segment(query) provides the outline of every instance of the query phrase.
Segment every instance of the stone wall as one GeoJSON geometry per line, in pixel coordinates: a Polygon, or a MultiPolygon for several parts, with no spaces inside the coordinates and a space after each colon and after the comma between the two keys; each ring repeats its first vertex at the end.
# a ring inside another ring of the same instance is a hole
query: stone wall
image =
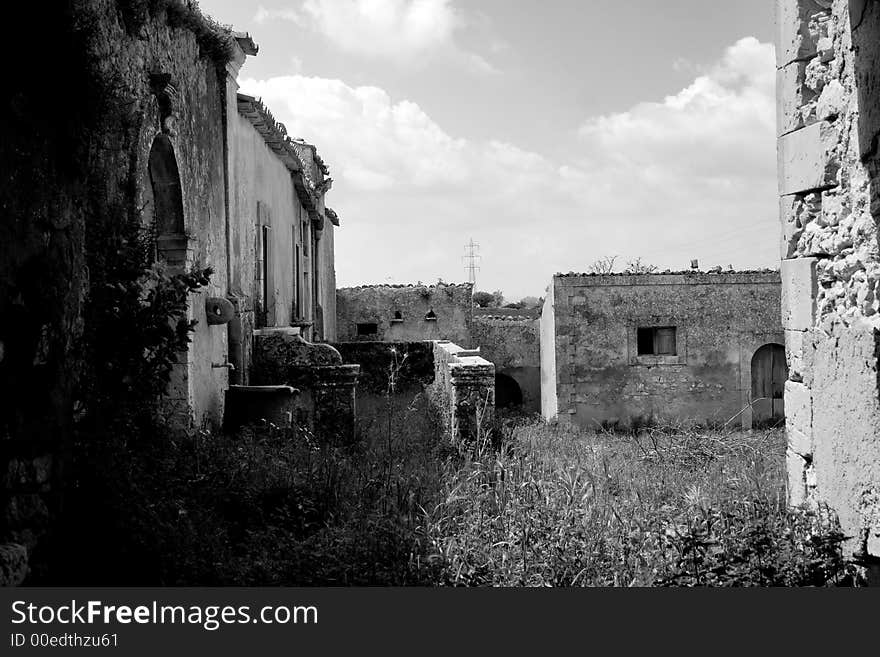
{"type": "Polygon", "coordinates": [[[486,438],[485,430],[493,418],[495,402],[495,369],[493,364],[479,356],[479,351],[468,350],[448,341],[436,341],[434,345],[434,381],[429,390],[430,398],[440,414],[445,433],[449,439],[455,442],[486,438]]]}
{"type": "Polygon", "coordinates": [[[475,316],[472,326],[472,343],[480,350],[481,356],[495,364],[496,375],[511,377],[518,387],[522,396],[522,409],[528,412],[539,413],[541,408],[540,339],[540,320],[528,317],[513,317],[504,315],[501,309],[497,315],[489,315],[475,316]]]}
{"type": "Polygon", "coordinates": [[[869,0],[777,0],[778,134],[780,214],[782,230],[783,317],[791,380],[786,384],[789,496],[791,504],[826,502],[837,512],[849,541],[847,549],[870,564],[880,558],[880,394],[878,390],[878,358],[880,354],[880,263],[877,222],[880,216],[878,185],[878,140],[880,120],[880,3],[869,0]]]}
{"type": "Polygon", "coordinates": [[[351,443],[355,436],[356,390],[360,367],[355,364],[344,364],[340,353],[330,345],[309,343],[302,338],[297,328],[269,328],[255,331],[253,364],[250,375],[253,386],[290,386],[299,392],[291,401],[291,421],[301,427],[309,428],[320,441],[351,443]]]}
{"type": "Polygon", "coordinates": [[[421,285],[369,286],[338,289],[337,294],[337,333],[339,342],[370,341],[401,342],[428,340],[449,340],[469,347],[472,341],[471,330],[473,313],[471,284],[438,284],[430,286],[421,285]],[[365,325],[376,325],[374,329],[365,325]],[[358,325],[362,326],[359,333],[358,325]]]}
{"type": "MultiPolygon", "coordinates": [[[[752,359],[761,346],[783,343],[779,314],[780,281],[778,272],[761,272],[624,275],[555,275],[542,315],[542,382],[556,390],[543,393],[543,416],[587,427],[661,420],[679,420],[719,425],[733,419],[749,427],[752,419],[750,408],[752,359]],[[639,328],[675,327],[671,353],[640,353],[639,328]]],[[[779,377],[780,397],[784,377],[779,377]]]]}
{"type": "MultiPolygon", "coordinates": [[[[181,199],[185,232],[203,237],[185,244],[186,259],[207,264],[221,250],[225,211],[223,188],[223,116],[224,76],[218,73],[224,54],[214,51],[224,40],[185,4],[151,3],[152,13],[143,4],[97,0],[89,3],[18,4],[14,24],[39,26],[41,56],[9,72],[0,97],[0,166],[4,173],[0,196],[4,217],[0,224],[0,438],[0,475],[3,479],[1,544],[20,546],[0,549],[0,568],[5,572],[7,556],[17,565],[24,547],[32,578],[39,581],[49,560],[44,550],[62,504],[75,423],[83,411],[83,394],[89,389],[88,366],[81,353],[91,281],[86,256],[102,249],[91,226],[131,220],[146,209],[150,153],[157,137],[163,134],[171,142],[184,192],[181,199]],[[174,79],[174,94],[160,81],[174,79]]],[[[186,388],[200,416],[214,416],[220,409],[227,371],[211,368],[214,357],[225,357],[225,337],[201,320],[191,350],[180,366],[216,383],[216,387],[186,388]]],[[[225,291],[225,267],[218,267],[210,287],[191,301],[192,318],[205,320],[205,298],[225,291]]],[[[27,52],[34,44],[27,30],[14,30],[6,42],[16,52],[27,52]]]]}

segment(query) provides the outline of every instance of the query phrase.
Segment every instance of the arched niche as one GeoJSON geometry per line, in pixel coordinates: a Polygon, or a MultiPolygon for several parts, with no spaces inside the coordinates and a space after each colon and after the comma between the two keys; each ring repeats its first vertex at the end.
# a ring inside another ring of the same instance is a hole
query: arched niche
{"type": "Polygon", "coordinates": [[[149,188],[147,192],[147,204],[151,205],[152,225],[156,240],[157,257],[165,261],[171,266],[184,267],[187,263],[187,242],[183,208],[182,189],[178,165],[170,137],[165,134],[160,134],[155,137],[150,151],[148,163],[149,177],[149,188]]]}

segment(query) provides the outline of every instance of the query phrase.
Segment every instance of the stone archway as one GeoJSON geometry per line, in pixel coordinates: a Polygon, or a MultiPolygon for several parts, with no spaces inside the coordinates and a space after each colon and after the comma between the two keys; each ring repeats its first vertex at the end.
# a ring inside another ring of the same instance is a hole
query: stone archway
{"type": "Polygon", "coordinates": [[[752,422],[753,426],[759,426],[763,424],[780,424],[784,418],[784,387],[788,374],[784,346],[776,343],[762,345],[754,354],[751,361],[751,384],[752,422]]]}
{"type": "Polygon", "coordinates": [[[149,183],[146,193],[146,206],[151,215],[152,229],[156,237],[156,256],[165,261],[172,267],[185,267],[187,263],[187,239],[185,235],[185,226],[181,183],[178,165],[170,137],[164,133],[156,136],[151,147],[148,163],[149,183]]]}
{"type": "Polygon", "coordinates": [[[495,404],[496,408],[521,408],[523,404],[523,393],[517,381],[508,375],[501,373],[496,373],[495,378],[495,404]]]}

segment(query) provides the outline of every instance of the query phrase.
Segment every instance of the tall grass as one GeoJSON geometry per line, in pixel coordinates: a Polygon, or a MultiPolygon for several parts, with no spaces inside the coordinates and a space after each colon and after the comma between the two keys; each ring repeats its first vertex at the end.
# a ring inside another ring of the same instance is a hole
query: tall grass
{"type": "Polygon", "coordinates": [[[265,426],[248,428],[236,435],[161,435],[106,451],[81,503],[90,510],[71,555],[69,583],[167,585],[409,585],[471,586],[818,585],[854,583],[856,573],[844,562],[839,547],[842,538],[830,513],[786,509],[783,486],[784,440],[780,431],[727,433],[680,428],[646,429],[633,436],[589,432],[532,421],[502,422],[475,442],[453,445],[441,437],[437,420],[423,396],[380,400],[360,414],[360,440],[353,445],[328,442],[305,431],[265,426]]]}
{"type": "Polygon", "coordinates": [[[535,424],[514,428],[501,452],[477,444],[460,462],[447,462],[442,500],[425,512],[424,536],[442,585],[496,586],[817,585],[852,582],[854,572],[843,561],[839,547],[842,537],[828,511],[788,510],[784,493],[784,439],[780,431],[726,433],[673,427],[646,429],[635,435],[596,434],[567,427],[535,424]]]}

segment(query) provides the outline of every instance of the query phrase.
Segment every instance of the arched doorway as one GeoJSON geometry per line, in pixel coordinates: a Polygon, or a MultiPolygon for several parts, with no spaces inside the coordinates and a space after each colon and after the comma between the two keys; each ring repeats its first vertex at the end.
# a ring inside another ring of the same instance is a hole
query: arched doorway
{"type": "Polygon", "coordinates": [[[512,377],[500,373],[496,373],[495,380],[495,402],[496,408],[518,408],[522,406],[523,402],[523,396],[522,391],[519,385],[512,377]]]}
{"type": "Polygon", "coordinates": [[[766,344],[758,349],[753,356],[751,364],[751,384],[752,418],[753,427],[763,424],[779,424],[784,418],[784,384],[788,377],[788,371],[785,356],[785,348],[779,344],[766,344]]]}

